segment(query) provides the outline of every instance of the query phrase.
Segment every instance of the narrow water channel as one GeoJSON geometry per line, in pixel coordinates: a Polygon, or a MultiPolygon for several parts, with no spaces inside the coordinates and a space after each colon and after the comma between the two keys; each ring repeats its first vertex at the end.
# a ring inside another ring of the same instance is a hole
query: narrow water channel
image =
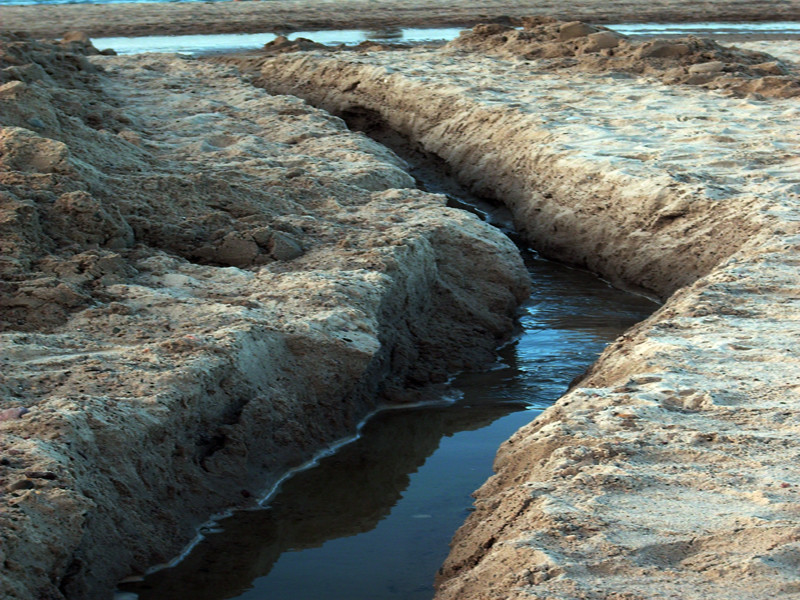
{"type": "MultiPolygon", "coordinates": [[[[657,308],[653,301],[614,289],[592,275],[544,260],[522,247],[534,291],[520,310],[518,336],[498,352],[497,362],[483,371],[460,374],[453,382],[449,398],[432,397],[427,405],[381,411],[364,425],[357,439],[285,481],[262,509],[241,511],[206,528],[204,539],[178,565],[155,572],[141,581],[121,585],[117,597],[144,600],[187,598],[197,600],[429,600],[434,596],[433,581],[447,554],[449,541],[471,510],[471,493],[491,475],[493,458],[500,444],[563,394],[570,382],[587,368],[610,341],[657,308]]],[[[386,143],[412,164],[411,171],[424,189],[448,194],[452,205],[470,209],[507,230],[511,221],[503,210],[472,196],[446,175],[446,166],[408,147],[364,113],[344,115],[351,125],[386,143]]]]}

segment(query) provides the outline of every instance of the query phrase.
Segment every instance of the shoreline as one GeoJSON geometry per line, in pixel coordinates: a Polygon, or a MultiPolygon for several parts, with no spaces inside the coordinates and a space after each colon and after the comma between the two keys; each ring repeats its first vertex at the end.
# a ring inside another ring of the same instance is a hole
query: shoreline
{"type": "Polygon", "coordinates": [[[373,29],[404,27],[471,27],[479,23],[536,15],[604,24],[618,22],[800,21],[800,0],[788,0],[779,5],[763,0],[744,4],[737,2],[698,3],[687,0],[657,0],[644,6],[624,0],[581,0],[571,3],[568,10],[558,0],[489,0],[485,2],[442,0],[430,2],[410,0],[399,5],[395,1],[343,0],[319,0],[311,4],[298,0],[274,0],[264,1],[245,0],[209,3],[86,4],[2,6],[2,29],[7,32],[22,32],[37,38],[59,38],[69,31],[80,30],[92,37],[132,37],[150,35],[287,32],[354,28],[373,29]]]}

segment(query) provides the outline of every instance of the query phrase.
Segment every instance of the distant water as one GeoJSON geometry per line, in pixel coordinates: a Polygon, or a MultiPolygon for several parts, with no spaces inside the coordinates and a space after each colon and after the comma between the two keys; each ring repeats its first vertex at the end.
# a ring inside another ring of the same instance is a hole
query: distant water
{"type": "Polygon", "coordinates": [[[751,34],[781,34],[800,35],[800,22],[781,21],[783,22],[733,23],[723,22],[687,23],[633,23],[608,25],[608,27],[625,35],[643,35],[650,36],[673,35],[728,35],[751,34]]]}
{"type": "Polygon", "coordinates": [[[171,2],[204,2],[231,1],[229,0],[0,0],[0,6],[9,5],[46,5],[69,4],[106,4],[129,3],[133,2],[138,3],[171,2]]]}
{"type": "MultiPolygon", "coordinates": [[[[149,52],[161,52],[191,54],[204,54],[256,49],[278,37],[273,33],[257,33],[255,34],[209,34],[165,36],[92,38],[93,43],[98,49],[111,48],[121,55],[149,52]]],[[[294,32],[287,35],[288,39],[307,38],[324,45],[335,46],[342,44],[354,45],[367,40],[382,42],[415,44],[456,39],[462,28],[389,28],[378,30],[337,30],[303,31],[294,32]]]]}
{"type": "MultiPolygon", "coordinates": [[[[123,37],[95,38],[92,43],[100,49],[113,48],[118,54],[136,54],[146,52],[161,52],[189,54],[193,55],[256,49],[275,39],[276,34],[270,33],[250,34],[210,34],[167,36],[123,37]]],[[[367,40],[382,42],[417,44],[421,43],[449,41],[459,36],[461,28],[450,27],[446,28],[389,28],[377,30],[340,30],[298,31],[287,35],[288,39],[307,38],[319,43],[332,46],[341,44],[354,45],[367,40]]],[[[608,27],[625,35],[655,36],[696,35],[700,36],[751,33],[800,35],[800,22],[730,23],[708,23],[661,24],[657,23],[615,24],[608,27]]],[[[12,2],[21,4],[28,0],[0,0],[0,4],[12,2]]],[[[62,0],[42,0],[42,3],[63,3],[62,0]]]]}

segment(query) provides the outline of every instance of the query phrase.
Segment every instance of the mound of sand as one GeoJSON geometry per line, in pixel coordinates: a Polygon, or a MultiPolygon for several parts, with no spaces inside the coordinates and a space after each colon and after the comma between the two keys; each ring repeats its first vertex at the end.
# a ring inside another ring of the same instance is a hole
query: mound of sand
{"type": "Polygon", "coordinates": [[[518,20],[524,28],[518,29],[500,24],[482,24],[464,32],[445,47],[454,50],[463,50],[534,61],[536,69],[557,70],[568,69],[599,73],[611,71],[656,77],[666,83],[695,85],[729,91],[738,95],[758,94],[767,97],[789,98],[800,95],[800,76],[794,67],[768,54],[722,45],[713,40],[693,37],[634,41],[606,28],[577,21],[565,22],[547,17],[531,17],[518,20]]]}
{"type": "Polygon", "coordinates": [[[444,207],[444,197],[418,192],[398,157],[296,98],[274,97],[250,85],[233,70],[177,56],[105,57],[79,36],[63,43],[46,44],[15,37],[0,38],[0,529],[0,596],[10,599],[103,597],[118,579],[174,555],[213,512],[248,501],[284,473],[336,439],[352,434],[357,423],[381,402],[417,399],[454,370],[492,358],[494,345],[511,331],[513,309],[528,290],[527,274],[512,243],[474,217],[444,207]]]}

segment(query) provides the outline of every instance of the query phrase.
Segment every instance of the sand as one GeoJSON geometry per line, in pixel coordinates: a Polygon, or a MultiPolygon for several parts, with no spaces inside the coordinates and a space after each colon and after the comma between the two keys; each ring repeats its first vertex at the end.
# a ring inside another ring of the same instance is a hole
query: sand
{"type": "Polygon", "coordinates": [[[767,1],[719,0],[703,3],[687,0],[656,0],[645,2],[634,0],[575,0],[566,4],[559,0],[461,0],[405,1],[369,0],[280,0],[256,1],[240,1],[95,5],[3,6],[0,15],[0,30],[26,32],[38,37],[60,37],[70,30],[81,30],[94,37],[192,34],[201,33],[245,33],[303,31],[322,29],[375,29],[405,27],[471,26],[488,20],[535,15],[552,16],[568,20],[586,20],[597,23],[709,21],[788,21],[800,19],[800,0],[767,1]]]}
{"type": "Polygon", "coordinates": [[[357,423],[380,404],[436,397],[436,386],[461,369],[493,360],[495,346],[512,332],[512,310],[528,293],[527,273],[513,243],[474,216],[444,207],[445,198],[416,191],[400,160],[367,138],[347,131],[342,121],[290,97],[274,97],[248,83],[232,69],[174,56],[86,58],[84,43],[61,48],[39,43],[3,41],[6,80],[0,87],[0,223],[3,245],[0,306],[0,558],[0,595],[5,599],[108,597],[118,579],[174,556],[195,534],[195,528],[216,511],[252,503],[290,469],[339,439],[353,434],[357,423]]]}
{"type": "MultiPolygon", "coordinates": [[[[797,41],[748,41],[746,52],[691,40],[610,42],[597,24],[632,4],[603,3],[593,24],[528,21],[528,38],[494,25],[478,28],[443,48],[289,52],[291,46],[211,61],[168,55],[101,57],[79,34],[59,45],[6,36],[0,47],[0,436],[0,597],[26,600],[107,597],[116,580],[173,557],[212,513],[251,503],[285,472],[344,435],[381,402],[409,402],[435,393],[452,372],[484,363],[511,331],[513,309],[527,292],[526,274],[511,242],[475,218],[445,207],[443,197],[416,191],[399,158],[362,135],[349,132],[335,113],[382,121],[445,161],[474,192],[506,201],[521,231],[541,252],[664,300],[659,312],[618,339],[564,397],[500,448],[494,476],[476,494],[476,509],[457,534],[437,584],[437,598],[738,599],[791,598],[800,596],[800,518],[798,457],[797,250],[800,246],[797,41]]],[[[140,5],[105,14],[107,25],[137,27],[131,13],[189,10],[190,5],[140,5]]],[[[244,11],[259,3],[199,4],[191,10],[244,11]]],[[[690,19],[708,5],[670,3],[671,14],[690,19]]],[[[713,3],[730,17],[744,12],[760,4],[713,3]]],[[[74,29],[65,11],[40,21],[74,29]]],[[[4,28],[13,16],[34,13],[3,7],[4,28]]],[[[637,14],[667,9],[651,2],[637,14]]]]}

